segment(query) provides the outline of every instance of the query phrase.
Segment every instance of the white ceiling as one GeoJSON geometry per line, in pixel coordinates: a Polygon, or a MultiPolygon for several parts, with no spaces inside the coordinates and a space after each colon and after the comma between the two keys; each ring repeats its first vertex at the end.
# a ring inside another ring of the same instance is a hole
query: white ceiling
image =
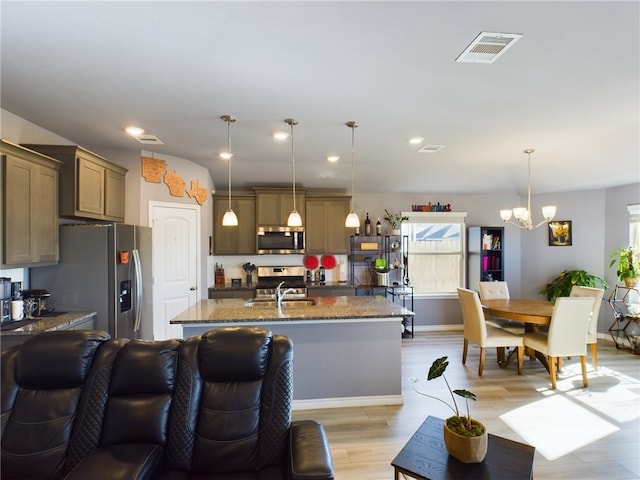
{"type": "Polygon", "coordinates": [[[97,152],[114,149],[151,152],[188,159],[208,167],[217,189],[227,189],[227,164],[216,155],[226,148],[227,130],[220,116],[229,113],[239,119],[232,126],[232,187],[291,183],[290,144],[273,141],[271,132],[288,129],[283,119],[295,117],[296,178],[302,187],[350,190],[351,132],[344,122],[355,119],[356,192],[459,193],[526,193],[527,164],[523,149],[532,146],[532,193],[593,189],[640,181],[639,1],[499,2],[470,1],[216,2],[12,2],[2,0],[1,6],[1,108],[97,152]],[[523,38],[493,64],[455,63],[455,58],[482,31],[524,34],[523,38]],[[165,142],[160,146],[143,146],[123,133],[124,126],[135,123],[165,142]],[[435,154],[420,154],[406,140],[417,134],[427,143],[447,146],[435,154]],[[336,164],[326,162],[328,153],[342,156],[336,164]]]}

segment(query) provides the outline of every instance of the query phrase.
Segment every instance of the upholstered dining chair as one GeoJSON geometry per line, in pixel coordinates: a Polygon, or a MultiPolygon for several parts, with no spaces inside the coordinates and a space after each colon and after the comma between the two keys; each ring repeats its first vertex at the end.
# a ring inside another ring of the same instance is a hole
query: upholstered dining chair
{"type": "MultiPolygon", "coordinates": [[[[485,358],[485,354],[486,348],[490,348],[497,347],[499,352],[504,352],[504,347],[512,347],[516,348],[517,361],[518,365],[518,374],[522,374],[523,358],[524,351],[523,342],[523,337],[486,323],[484,314],[478,293],[472,290],[461,288],[457,289],[462,312],[464,337],[462,364],[466,364],[469,340],[480,347],[480,356],[478,372],[478,376],[482,376],[485,358]]],[[[498,353],[499,360],[504,357],[503,353],[498,353]]]]}
{"type": "Polygon", "coordinates": [[[556,388],[556,369],[561,357],[580,356],[584,388],[588,386],[588,381],[586,367],[586,350],[587,328],[593,307],[593,299],[585,297],[558,297],[556,301],[553,310],[548,333],[536,332],[527,332],[524,336],[524,346],[539,352],[547,357],[552,390],[556,388]]]}
{"type": "MultiPolygon", "coordinates": [[[[486,300],[501,299],[510,299],[508,285],[506,281],[480,281],[478,284],[478,289],[481,302],[486,300]]],[[[510,332],[519,335],[524,335],[524,327],[521,323],[492,316],[486,317],[486,322],[490,325],[506,329],[510,332]]]]}
{"type": "Polygon", "coordinates": [[[574,285],[571,290],[570,297],[589,297],[593,298],[593,307],[587,331],[587,345],[590,345],[591,355],[593,367],[597,369],[598,365],[597,354],[597,329],[599,312],[604,292],[604,289],[574,285]]]}

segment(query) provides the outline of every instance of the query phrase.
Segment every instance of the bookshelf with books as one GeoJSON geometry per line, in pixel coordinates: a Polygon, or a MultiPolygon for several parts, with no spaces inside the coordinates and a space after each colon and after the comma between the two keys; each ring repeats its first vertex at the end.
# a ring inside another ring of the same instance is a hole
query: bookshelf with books
{"type": "Polygon", "coordinates": [[[467,266],[468,280],[467,284],[469,289],[478,290],[478,281],[504,281],[504,227],[469,227],[467,239],[468,239],[468,264],[467,266]]]}

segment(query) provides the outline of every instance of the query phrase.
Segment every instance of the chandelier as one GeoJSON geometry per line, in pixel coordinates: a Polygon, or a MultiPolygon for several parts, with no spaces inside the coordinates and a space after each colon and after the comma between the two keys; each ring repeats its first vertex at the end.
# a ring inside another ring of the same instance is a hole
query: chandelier
{"type": "Polygon", "coordinates": [[[508,209],[500,210],[500,216],[505,223],[509,223],[526,230],[531,230],[540,226],[546,222],[552,221],[556,213],[556,206],[546,206],[542,207],[542,213],[544,220],[534,225],[532,220],[531,209],[531,153],[535,152],[534,148],[529,148],[522,151],[528,155],[528,181],[527,186],[528,190],[527,207],[517,207],[510,210],[508,209]],[[511,221],[512,215],[518,222],[511,221]]]}

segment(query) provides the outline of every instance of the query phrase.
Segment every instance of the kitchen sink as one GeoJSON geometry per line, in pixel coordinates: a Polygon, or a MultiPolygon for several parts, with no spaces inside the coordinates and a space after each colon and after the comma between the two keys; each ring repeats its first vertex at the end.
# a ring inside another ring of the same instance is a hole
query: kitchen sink
{"type": "MultiPolygon", "coordinates": [[[[282,301],[282,307],[307,307],[316,305],[316,301],[313,299],[303,298],[298,299],[287,299],[282,301]]],[[[250,307],[276,307],[276,301],[272,299],[266,298],[268,299],[254,299],[248,300],[245,304],[245,306],[250,307]]]]}

